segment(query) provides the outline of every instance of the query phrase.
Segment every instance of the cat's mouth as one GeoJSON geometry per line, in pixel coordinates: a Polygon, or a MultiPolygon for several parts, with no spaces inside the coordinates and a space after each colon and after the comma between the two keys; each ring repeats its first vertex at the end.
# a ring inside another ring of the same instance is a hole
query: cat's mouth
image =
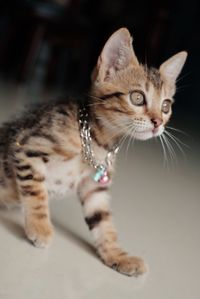
{"type": "Polygon", "coordinates": [[[164,129],[162,125],[162,128],[161,126],[157,128],[152,128],[141,131],[140,130],[136,130],[134,133],[134,138],[140,140],[146,140],[151,138],[156,137],[162,134],[164,129]]]}
{"type": "Polygon", "coordinates": [[[146,140],[152,138],[154,134],[153,131],[154,130],[147,130],[143,131],[135,131],[134,136],[135,139],[142,140],[146,140]]]}

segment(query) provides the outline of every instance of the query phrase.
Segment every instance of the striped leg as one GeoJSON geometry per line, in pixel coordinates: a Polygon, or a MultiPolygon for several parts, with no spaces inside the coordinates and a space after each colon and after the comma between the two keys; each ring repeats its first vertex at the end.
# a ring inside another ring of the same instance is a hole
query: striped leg
{"type": "Polygon", "coordinates": [[[133,275],[137,276],[146,272],[146,267],[142,259],[138,257],[129,256],[126,252],[121,249],[118,243],[117,238],[117,234],[113,224],[110,210],[109,203],[108,187],[103,187],[95,185],[91,183],[91,179],[85,179],[81,184],[79,190],[79,194],[83,209],[85,220],[93,236],[95,243],[96,248],[99,255],[105,264],[123,274],[129,275],[133,275]]]}
{"type": "Polygon", "coordinates": [[[53,232],[49,217],[48,198],[47,190],[46,190],[44,182],[44,175],[35,168],[36,165],[38,169],[44,167],[42,160],[38,160],[25,157],[22,159],[23,154],[22,152],[19,159],[15,159],[15,169],[18,191],[21,202],[24,208],[25,218],[25,231],[28,238],[36,247],[47,247],[52,240],[53,232]]]}

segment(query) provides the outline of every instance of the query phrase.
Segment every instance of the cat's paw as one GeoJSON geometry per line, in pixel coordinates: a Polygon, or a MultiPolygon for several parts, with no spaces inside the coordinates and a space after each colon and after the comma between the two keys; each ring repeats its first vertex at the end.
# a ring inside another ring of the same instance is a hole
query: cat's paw
{"type": "Polygon", "coordinates": [[[122,254],[121,256],[119,255],[110,257],[110,258],[105,261],[105,264],[117,271],[125,275],[132,276],[136,276],[136,277],[147,272],[147,266],[141,258],[133,256],[129,256],[126,254],[122,254]]]}
{"type": "Polygon", "coordinates": [[[52,226],[48,223],[32,224],[29,223],[29,224],[25,226],[25,231],[28,238],[36,247],[41,248],[48,248],[51,243],[53,238],[53,234],[54,234],[52,226]]]}

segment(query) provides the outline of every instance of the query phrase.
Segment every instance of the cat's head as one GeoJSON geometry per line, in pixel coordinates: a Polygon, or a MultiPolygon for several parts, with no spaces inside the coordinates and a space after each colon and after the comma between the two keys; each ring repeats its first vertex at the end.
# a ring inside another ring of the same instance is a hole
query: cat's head
{"type": "Polygon", "coordinates": [[[159,69],[150,68],[139,63],[132,47],[132,39],[129,32],[126,28],[121,28],[112,35],[106,43],[100,55],[96,66],[92,75],[92,84],[91,93],[93,97],[96,116],[102,124],[112,131],[120,134],[131,134],[134,138],[144,140],[152,137],[162,135],[166,124],[169,120],[172,113],[173,98],[176,88],[175,84],[187,57],[187,52],[180,52],[170,58],[162,64],[159,69]]]}

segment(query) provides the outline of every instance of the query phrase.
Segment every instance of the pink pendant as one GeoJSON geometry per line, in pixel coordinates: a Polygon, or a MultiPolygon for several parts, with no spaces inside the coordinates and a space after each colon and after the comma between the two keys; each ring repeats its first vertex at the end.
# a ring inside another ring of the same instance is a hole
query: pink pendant
{"type": "Polygon", "coordinates": [[[99,183],[103,185],[109,182],[110,179],[109,178],[106,172],[101,178],[100,177],[99,183]]]}

